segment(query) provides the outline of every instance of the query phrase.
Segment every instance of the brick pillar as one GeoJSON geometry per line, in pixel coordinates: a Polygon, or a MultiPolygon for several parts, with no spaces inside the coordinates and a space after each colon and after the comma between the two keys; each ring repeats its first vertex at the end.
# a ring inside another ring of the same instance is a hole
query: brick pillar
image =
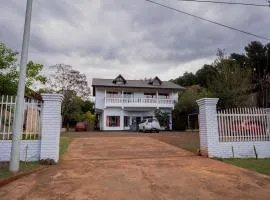
{"type": "Polygon", "coordinates": [[[42,94],[43,101],[43,107],[41,115],[41,144],[40,159],[52,159],[56,162],[58,162],[59,158],[59,151],[60,133],[62,120],[61,119],[61,105],[63,97],[62,95],[58,94],[42,94]]]}
{"type": "Polygon", "coordinates": [[[200,137],[200,150],[203,155],[206,155],[210,157],[214,157],[214,156],[213,152],[215,147],[218,142],[218,126],[217,115],[216,106],[219,99],[217,98],[202,98],[204,99],[197,100],[197,102],[199,106],[199,117],[200,137]]]}

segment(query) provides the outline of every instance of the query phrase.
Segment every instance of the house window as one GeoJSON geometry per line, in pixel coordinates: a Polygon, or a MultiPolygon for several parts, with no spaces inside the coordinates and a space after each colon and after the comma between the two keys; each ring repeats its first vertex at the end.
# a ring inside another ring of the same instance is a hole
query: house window
{"type": "Polygon", "coordinates": [[[133,97],[133,93],[131,92],[125,92],[123,94],[125,99],[126,98],[132,98],[133,97]]]}
{"type": "Polygon", "coordinates": [[[120,116],[107,116],[106,122],[106,126],[109,127],[120,127],[120,116]]]}
{"type": "Polygon", "coordinates": [[[116,98],[120,96],[121,95],[117,92],[112,92],[108,91],[107,93],[107,97],[112,98],[116,98]]]}
{"type": "Polygon", "coordinates": [[[147,98],[155,98],[156,97],[156,93],[144,93],[144,96],[147,98]]]}
{"type": "Polygon", "coordinates": [[[128,116],[124,116],[124,127],[129,127],[130,121],[130,117],[128,116]]]}
{"type": "Polygon", "coordinates": [[[159,93],[159,98],[164,99],[169,98],[169,94],[167,93],[159,93]]]}

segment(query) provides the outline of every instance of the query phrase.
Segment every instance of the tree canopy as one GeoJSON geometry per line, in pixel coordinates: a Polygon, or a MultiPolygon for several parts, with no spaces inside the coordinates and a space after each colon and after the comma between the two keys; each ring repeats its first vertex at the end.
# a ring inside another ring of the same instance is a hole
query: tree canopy
{"type": "MultiPolygon", "coordinates": [[[[12,95],[16,95],[19,77],[19,70],[17,57],[19,53],[9,48],[4,44],[0,42],[0,94],[12,95]]],[[[41,74],[43,67],[43,65],[31,61],[27,64],[26,79],[26,88],[28,89],[32,87],[34,83],[39,83],[44,84],[47,82],[47,78],[41,74]]],[[[26,92],[28,91],[30,90],[26,90],[26,92]]]]}
{"type": "Polygon", "coordinates": [[[50,67],[50,68],[53,72],[49,77],[49,88],[53,89],[55,91],[64,95],[65,95],[66,92],[71,91],[75,92],[77,96],[84,98],[86,98],[90,96],[90,88],[88,85],[87,79],[85,74],[82,74],[78,71],[73,69],[72,66],[63,64],[59,64],[55,65],[50,67]]]}
{"type": "Polygon", "coordinates": [[[69,124],[73,124],[79,121],[85,120],[83,116],[89,112],[94,113],[94,103],[88,100],[90,93],[90,88],[87,81],[86,75],[81,73],[78,71],[73,69],[72,66],[63,64],[58,64],[50,67],[53,73],[49,75],[49,80],[47,86],[44,90],[57,92],[58,93],[63,94],[62,110],[63,122],[68,128],[69,124]]]}

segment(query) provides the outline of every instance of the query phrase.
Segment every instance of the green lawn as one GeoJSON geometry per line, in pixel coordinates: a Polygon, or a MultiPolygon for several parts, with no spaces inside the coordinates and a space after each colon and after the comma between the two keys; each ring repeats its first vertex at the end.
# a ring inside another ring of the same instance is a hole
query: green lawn
{"type": "Polygon", "coordinates": [[[259,172],[260,173],[268,175],[270,175],[270,159],[257,159],[259,160],[253,159],[224,159],[223,162],[234,165],[244,168],[259,172]]]}
{"type": "MultiPolygon", "coordinates": [[[[38,163],[40,162],[30,162],[24,163],[26,162],[21,162],[20,165],[20,172],[22,173],[30,171],[36,168],[42,166],[38,163]]],[[[64,154],[66,151],[71,141],[71,137],[64,136],[66,137],[60,137],[60,159],[62,159],[64,154]]],[[[0,161],[0,180],[8,177],[12,175],[14,174],[8,170],[9,165],[7,164],[9,163],[1,163],[0,161]]]]}
{"type": "Polygon", "coordinates": [[[60,160],[63,158],[64,154],[66,151],[72,139],[71,137],[66,136],[62,136],[60,140],[60,153],[59,157],[60,155],[60,160]]]}
{"type": "MultiPolygon", "coordinates": [[[[40,166],[38,162],[30,162],[24,163],[26,162],[21,162],[20,165],[20,172],[24,172],[22,173],[28,172],[34,169],[39,166],[40,166]]],[[[5,166],[4,167],[0,169],[0,180],[2,179],[10,176],[14,174],[8,170],[8,165],[7,165],[5,166]]]]}

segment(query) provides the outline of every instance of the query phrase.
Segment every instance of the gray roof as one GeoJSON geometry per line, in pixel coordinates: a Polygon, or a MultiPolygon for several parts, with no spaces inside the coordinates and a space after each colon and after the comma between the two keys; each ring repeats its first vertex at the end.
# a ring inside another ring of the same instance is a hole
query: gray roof
{"type": "Polygon", "coordinates": [[[104,79],[94,78],[92,82],[92,86],[95,87],[99,86],[108,87],[115,87],[134,88],[154,88],[167,89],[182,90],[185,88],[170,81],[162,81],[162,84],[160,85],[153,85],[149,84],[149,81],[145,80],[126,80],[126,84],[114,84],[113,81],[115,79],[104,79]]]}

